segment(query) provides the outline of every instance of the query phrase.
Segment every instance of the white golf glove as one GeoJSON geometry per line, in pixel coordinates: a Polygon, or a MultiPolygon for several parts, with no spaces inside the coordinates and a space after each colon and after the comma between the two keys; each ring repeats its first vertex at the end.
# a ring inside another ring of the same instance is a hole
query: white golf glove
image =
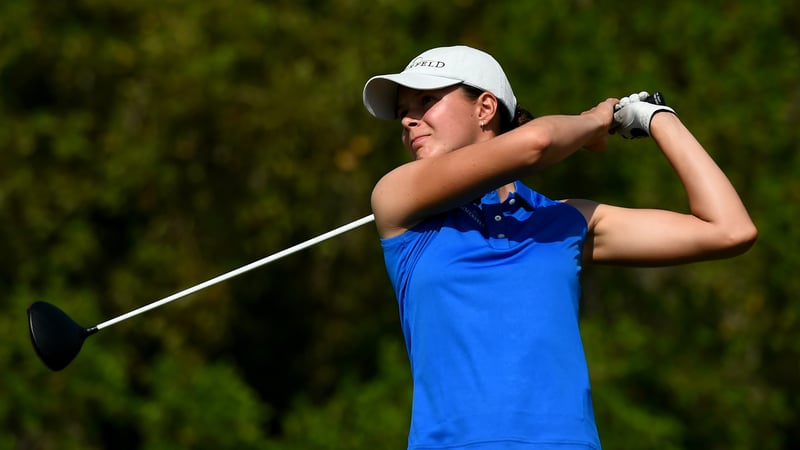
{"type": "Polygon", "coordinates": [[[663,103],[663,98],[658,94],[650,96],[647,92],[643,91],[620,99],[620,101],[615,107],[614,119],[615,123],[614,131],[620,134],[623,138],[630,139],[642,138],[650,136],[650,124],[654,115],[659,112],[664,111],[670,112],[676,114],[674,110],[663,103]]]}

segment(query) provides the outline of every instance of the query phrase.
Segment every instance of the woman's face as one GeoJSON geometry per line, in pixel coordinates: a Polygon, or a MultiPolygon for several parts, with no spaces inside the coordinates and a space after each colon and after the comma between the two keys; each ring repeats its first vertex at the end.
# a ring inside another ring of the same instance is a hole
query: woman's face
{"type": "Polygon", "coordinates": [[[402,142],[414,159],[427,158],[446,153],[476,142],[481,133],[478,115],[479,109],[476,102],[465,95],[459,86],[455,86],[434,90],[416,90],[400,86],[398,93],[397,115],[403,127],[402,142]]]}

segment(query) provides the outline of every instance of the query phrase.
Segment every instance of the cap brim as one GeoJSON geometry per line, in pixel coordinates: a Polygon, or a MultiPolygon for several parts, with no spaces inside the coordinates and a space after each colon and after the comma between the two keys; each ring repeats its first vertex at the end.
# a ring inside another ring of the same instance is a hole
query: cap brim
{"type": "Polygon", "coordinates": [[[372,77],[365,85],[363,92],[363,101],[366,108],[374,117],[389,120],[396,118],[397,89],[399,85],[414,89],[425,90],[442,88],[460,84],[462,80],[422,74],[406,73],[383,75],[372,77]]]}

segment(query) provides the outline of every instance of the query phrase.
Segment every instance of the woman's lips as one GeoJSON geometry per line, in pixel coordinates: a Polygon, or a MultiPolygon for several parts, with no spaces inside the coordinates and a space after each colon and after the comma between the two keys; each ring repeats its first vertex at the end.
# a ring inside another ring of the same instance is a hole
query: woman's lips
{"type": "Polygon", "coordinates": [[[411,145],[412,149],[417,150],[421,147],[425,140],[427,139],[428,135],[420,135],[422,136],[417,136],[411,139],[411,145]]]}

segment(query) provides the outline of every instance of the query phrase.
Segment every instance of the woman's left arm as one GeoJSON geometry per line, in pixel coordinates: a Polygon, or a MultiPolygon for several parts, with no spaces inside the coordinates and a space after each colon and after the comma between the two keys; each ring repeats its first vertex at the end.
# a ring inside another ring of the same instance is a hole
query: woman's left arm
{"type": "Polygon", "coordinates": [[[689,203],[690,213],[686,214],[656,209],[636,209],[616,207],[584,200],[567,200],[584,214],[589,226],[589,234],[584,252],[585,262],[649,266],[674,264],[735,256],[748,250],[757,239],[757,230],[737,193],[727,177],[676,115],[669,113],[658,113],[653,116],[650,126],[650,134],[675,170],[685,189],[689,203]]]}

